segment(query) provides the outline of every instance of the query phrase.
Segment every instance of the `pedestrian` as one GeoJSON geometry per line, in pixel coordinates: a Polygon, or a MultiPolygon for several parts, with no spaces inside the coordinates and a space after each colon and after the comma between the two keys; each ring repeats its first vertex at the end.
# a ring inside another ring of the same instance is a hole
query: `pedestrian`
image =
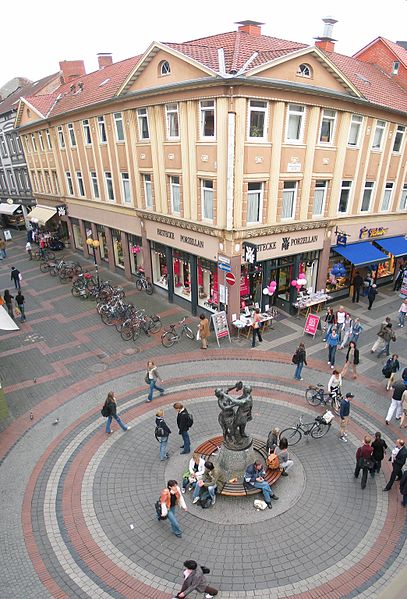
{"type": "Polygon", "coordinates": [[[359,271],[356,271],[352,281],[353,289],[352,302],[355,303],[355,300],[358,304],[360,296],[360,293],[363,288],[364,281],[359,271]]]}
{"type": "Polygon", "coordinates": [[[348,392],[342,400],[340,407],[340,440],[347,443],[347,434],[346,430],[348,425],[350,412],[350,400],[355,396],[348,392]]]}
{"type": "Polygon", "coordinates": [[[290,457],[288,451],[288,441],[286,437],[282,437],[280,440],[278,445],[275,449],[275,453],[278,457],[281,470],[281,476],[288,476],[288,471],[294,464],[293,460],[290,457]]]}
{"type": "Polygon", "coordinates": [[[261,341],[262,343],[262,338],[260,330],[260,323],[261,319],[260,310],[259,308],[255,308],[255,311],[253,316],[252,329],[252,348],[256,347],[255,346],[255,342],[256,334],[260,343],[261,341]]]}
{"type": "Polygon", "coordinates": [[[393,385],[393,392],[392,396],[391,403],[388,410],[385,421],[386,425],[388,425],[393,416],[394,412],[396,412],[396,420],[400,420],[402,416],[403,409],[402,402],[403,394],[407,388],[405,380],[397,380],[393,385]]]}
{"type": "Polygon", "coordinates": [[[377,334],[377,338],[371,349],[371,353],[373,353],[377,350],[380,345],[384,345],[383,337],[384,333],[391,321],[390,317],[386,317],[384,321],[381,323],[380,328],[377,334]]]}
{"type": "Polygon", "coordinates": [[[167,460],[169,458],[169,454],[167,452],[167,445],[169,436],[171,433],[171,431],[164,419],[164,411],[161,409],[156,412],[156,416],[155,425],[156,425],[155,432],[155,438],[159,441],[160,445],[160,460],[163,461],[167,460]]]}
{"type": "Polygon", "coordinates": [[[151,402],[153,398],[154,389],[160,392],[160,396],[164,395],[165,391],[164,388],[158,386],[157,383],[158,378],[163,384],[163,380],[159,374],[157,367],[153,361],[147,361],[147,370],[145,378],[145,382],[149,385],[149,390],[148,397],[146,402],[151,402]]]}
{"type": "Polygon", "coordinates": [[[391,341],[395,342],[396,340],[396,336],[394,332],[392,327],[392,323],[389,323],[385,329],[384,329],[382,338],[383,340],[383,344],[382,348],[378,352],[377,356],[378,360],[384,353],[388,356],[390,355],[390,343],[391,341]]]}
{"type": "Polygon", "coordinates": [[[5,240],[1,237],[0,238],[0,259],[4,259],[7,257],[6,248],[6,244],[5,240]]]}
{"type": "Polygon", "coordinates": [[[208,339],[210,335],[209,325],[209,321],[205,314],[201,313],[200,316],[200,321],[198,325],[199,335],[201,342],[201,349],[207,349],[208,345],[208,339]]]}
{"type": "Polygon", "coordinates": [[[187,596],[193,591],[200,593],[204,593],[205,599],[212,599],[218,594],[218,590],[207,585],[206,581],[205,574],[209,573],[209,569],[203,566],[199,566],[195,560],[186,560],[183,565],[185,569],[183,573],[184,579],[181,590],[173,599],[182,599],[187,596]]]}
{"type": "Polygon", "coordinates": [[[350,365],[352,365],[353,379],[357,379],[357,374],[356,367],[359,363],[359,351],[354,341],[351,341],[346,355],[345,364],[343,368],[341,373],[343,378],[345,376],[348,370],[350,365]]]}
{"type": "Polygon", "coordinates": [[[381,462],[383,461],[386,450],[388,447],[385,441],[381,437],[381,433],[376,431],[375,438],[371,445],[373,449],[372,457],[374,462],[373,473],[372,471],[372,476],[379,473],[381,469],[381,462]]]}
{"type": "Polygon", "coordinates": [[[301,376],[302,371],[304,364],[307,365],[306,358],[306,352],[304,343],[301,342],[295,352],[293,356],[293,362],[296,366],[294,377],[297,380],[304,380],[301,376]]]}
{"type": "Polygon", "coordinates": [[[29,256],[29,260],[32,260],[32,251],[31,242],[29,241],[27,241],[26,246],[26,251],[29,256]]]}
{"type": "Polygon", "coordinates": [[[401,493],[403,497],[401,503],[403,507],[407,507],[407,468],[403,473],[401,478],[400,481],[400,493],[401,493]]]}
{"type": "Polygon", "coordinates": [[[105,401],[104,407],[106,407],[107,414],[106,429],[106,434],[111,434],[111,425],[112,419],[115,419],[123,431],[128,431],[131,427],[123,423],[121,419],[117,414],[117,401],[114,392],[109,392],[105,401]]]}
{"type": "Polygon", "coordinates": [[[402,476],[402,470],[407,458],[407,449],[405,446],[405,442],[401,439],[397,439],[396,445],[399,449],[393,460],[392,471],[390,478],[386,486],[382,491],[389,491],[396,479],[400,480],[402,476]]]}
{"type": "Polygon", "coordinates": [[[353,324],[353,320],[351,318],[349,314],[346,314],[345,320],[342,326],[343,338],[341,343],[339,347],[339,349],[344,349],[350,338],[352,333],[353,324]]]}
{"type": "Polygon", "coordinates": [[[364,442],[362,446],[357,449],[356,454],[356,465],[354,474],[355,478],[358,478],[360,470],[362,469],[362,473],[361,488],[365,489],[369,470],[373,474],[374,462],[372,457],[373,453],[373,449],[371,445],[371,439],[369,435],[364,436],[364,442]]]}
{"type": "Polygon", "coordinates": [[[246,484],[250,486],[261,490],[263,494],[264,500],[266,503],[268,508],[272,509],[271,499],[278,500],[278,498],[272,490],[269,484],[265,479],[265,472],[263,464],[260,460],[256,460],[255,462],[249,465],[246,469],[244,476],[244,480],[246,484]]]}
{"type": "Polygon", "coordinates": [[[187,512],[187,507],[183,496],[176,480],[170,480],[167,481],[167,486],[161,493],[160,498],[162,518],[163,517],[167,516],[170,523],[173,534],[178,537],[182,537],[182,533],[175,515],[175,507],[178,505],[187,512]]]}
{"type": "Polygon", "coordinates": [[[336,353],[337,347],[340,341],[340,338],[337,332],[336,328],[333,328],[331,332],[326,336],[326,347],[328,347],[328,365],[330,365],[332,370],[334,369],[336,353]]]}
{"type": "Polygon", "coordinates": [[[364,296],[368,296],[368,294],[374,282],[374,279],[370,270],[366,275],[364,279],[364,296]]]}
{"type": "Polygon", "coordinates": [[[324,321],[325,321],[324,327],[325,335],[323,339],[324,343],[326,341],[326,337],[331,331],[334,325],[336,324],[335,315],[334,311],[332,307],[328,307],[324,321]]]}
{"type": "Polygon", "coordinates": [[[377,288],[376,284],[372,284],[368,291],[367,297],[368,299],[368,310],[371,310],[373,304],[376,298],[377,293],[377,288]]]}
{"type": "Polygon", "coordinates": [[[327,389],[328,389],[328,393],[332,394],[336,394],[341,390],[342,382],[342,376],[340,372],[338,370],[334,369],[330,378],[327,389]]]}
{"type": "Polygon", "coordinates": [[[402,303],[399,309],[399,318],[398,316],[399,321],[398,326],[402,328],[404,327],[405,315],[406,317],[407,309],[407,299],[405,299],[402,303]]]}
{"type": "Polygon", "coordinates": [[[399,270],[394,280],[393,292],[394,291],[398,291],[402,288],[401,287],[406,268],[405,265],[399,265],[399,270]]]}
{"type": "Polygon", "coordinates": [[[193,423],[192,417],[184,407],[182,403],[177,402],[173,404],[174,409],[178,412],[177,417],[177,425],[179,430],[179,434],[182,436],[183,444],[181,447],[182,451],[181,450],[180,454],[190,454],[190,443],[189,430],[193,423]]]}
{"type": "Polygon", "coordinates": [[[26,320],[25,309],[25,299],[21,292],[21,290],[19,290],[15,298],[15,301],[19,310],[21,315],[20,320],[21,318],[21,322],[24,322],[26,320]]]}
{"type": "Polygon", "coordinates": [[[11,295],[8,289],[7,288],[4,292],[4,296],[3,297],[10,317],[14,319],[13,306],[12,300],[15,298],[11,295]]]}
{"type": "Polygon", "coordinates": [[[389,390],[392,386],[394,382],[396,374],[399,371],[400,367],[397,354],[393,354],[386,362],[382,370],[382,373],[385,377],[387,381],[386,390],[389,390]]]}
{"type": "Polygon", "coordinates": [[[407,428],[407,424],[403,424],[407,419],[407,388],[406,386],[406,391],[403,392],[401,403],[402,411],[402,415],[400,421],[400,428],[407,428]]]}
{"type": "Polygon", "coordinates": [[[11,268],[11,279],[14,283],[16,289],[21,289],[21,285],[20,283],[22,276],[21,278],[21,274],[19,270],[13,266],[11,268]]]}
{"type": "Polygon", "coordinates": [[[341,340],[342,331],[345,320],[346,319],[347,313],[343,305],[341,305],[337,311],[336,314],[336,326],[337,332],[339,336],[339,340],[341,340]]]}
{"type": "Polygon", "coordinates": [[[41,236],[39,242],[39,251],[40,257],[43,261],[45,258],[45,248],[46,246],[45,241],[43,236],[41,236]]]}
{"type": "Polygon", "coordinates": [[[358,343],[359,337],[363,329],[359,318],[355,318],[353,321],[352,331],[351,332],[350,341],[355,341],[353,342],[358,343]]]}

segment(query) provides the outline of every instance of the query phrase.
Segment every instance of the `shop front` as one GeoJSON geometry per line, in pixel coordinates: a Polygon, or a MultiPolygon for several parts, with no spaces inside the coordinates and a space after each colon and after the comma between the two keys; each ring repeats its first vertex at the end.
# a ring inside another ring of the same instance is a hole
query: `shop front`
{"type": "Polygon", "coordinates": [[[20,229],[25,228],[25,218],[23,212],[23,208],[20,204],[8,203],[0,203],[0,222],[3,228],[7,228],[20,229]]]}

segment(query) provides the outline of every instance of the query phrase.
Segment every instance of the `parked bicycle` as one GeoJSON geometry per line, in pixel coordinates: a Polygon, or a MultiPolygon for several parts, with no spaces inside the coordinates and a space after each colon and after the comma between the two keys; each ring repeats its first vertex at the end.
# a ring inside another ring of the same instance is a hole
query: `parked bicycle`
{"type": "Polygon", "coordinates": [[[180,330],[178,333],[176,329],[176,324],[170,325],[170,329],[164,332],[161,337],[161,341],[164,347],[170,347],[180,340],[183,335],[190,339],[194,339],[194,334],[190,327],[184,323],[187,321],[185,316],[178,324],[182,325],[180,330]]]}
{"type": "Polygon", "coordinates": [[[339,416],[341,402],[343,398],[342,394],[339,388],[335,389],[330,393],[324,391],[324,384],[318,384],[315,386],[310,385],[305,392],[305,396],[306,400],[310,405],[317,406],[322,404],[326,406],[330,405],[334,412],[339,416]]]}
{"type": "Polygon", "coordinates": [[[55,258],[55,253],[51,250],[44,248],[43,250],[39,249],[32,251],[32,256],[34,260],[40,261],[47,261],[54,260],[55,258]]]}
{"type": "Polygon", "coordinates": [[[280,439],[283,437],[287,438],[289,445],[296,445],[302,438],[302,436],[310,436],[314,438],[320,438],[326,435],[330,429],[334,415],[328,411],[324,414],[316,417],[312,423],[304,423],[302,416],[300,416],[298,422],[292,427],[287,428],[280,432],[280,439]]]}
{"type": "Polygon", "coordinates": [[[137,290],[142,291],[144,290],[148,295],[152,295],[153,293],[153,286],[148,279],[147,279],[142,271],[137,271],[136,276],[136,286],[137,290]]]}

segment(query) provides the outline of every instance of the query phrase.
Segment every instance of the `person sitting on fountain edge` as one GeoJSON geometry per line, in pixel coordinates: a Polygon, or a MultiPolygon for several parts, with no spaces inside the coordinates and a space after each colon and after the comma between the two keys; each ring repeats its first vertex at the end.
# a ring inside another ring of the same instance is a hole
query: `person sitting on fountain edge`
{"type": "Polygon", "coordinates": [[[256,460],[254,463],[249,465],[246,470],[244,475],[244,479],[245,483],[253,487],[261,490],[263,494],[264,499],[269,509],[272,509],[271,499],[277,500],[278,498],[273,492],[269,484],[265,479],[265,472],[263,464],[260,460],[256,460]]]}

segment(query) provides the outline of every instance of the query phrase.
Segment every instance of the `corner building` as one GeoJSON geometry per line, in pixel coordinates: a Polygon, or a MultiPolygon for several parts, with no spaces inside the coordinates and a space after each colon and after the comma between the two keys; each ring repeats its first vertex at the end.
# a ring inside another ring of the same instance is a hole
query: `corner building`
{"type": "Polygon", "coordinates": [[[140,266],[168,299],[189,306],[193,314],[227,304],[229,317],[238,313],[243,305],[273,303],[290,312],[297,292],[290,282],[303,273],[311,290],[327,289],[334,296],[348,295],[354,270],[371,271],[391,281],[405,250],[407,195],[407,91],[400,81],[369,62],[335,53],[329,27],[313,46],[262,35],[261,24],[245,20],[235,31],[181,43],[154,43],[141,55],[114,64],[110,55],[99,55],[99,71],[77,74],[79,63],[60,63],[65,83],[51,95],[21,99],[16,122],[23,143],[35,196],[42,207],[66,206],[66,215],[62,217],[73,246],[86,255],[93,250],[85,243],[88,236],[100,241],[97,259],[113,270],[121,269],[130,280],[140,266]],[[245,262],[245,243],[254,245],[258,255],[254,263],[245,262]],[[273,297],[261,294],[271,280],[277,283],[273,297]],[[392,238],[392,253],[377,242],[392,238]],[[334,278],[331,271],[340,262],[342,275],[334,278]],[[235,285],[226,283],[226,270],[234,275],[235,285]],[[345,257],[342,243],[345,238],[348,252],[345,257]]]}

